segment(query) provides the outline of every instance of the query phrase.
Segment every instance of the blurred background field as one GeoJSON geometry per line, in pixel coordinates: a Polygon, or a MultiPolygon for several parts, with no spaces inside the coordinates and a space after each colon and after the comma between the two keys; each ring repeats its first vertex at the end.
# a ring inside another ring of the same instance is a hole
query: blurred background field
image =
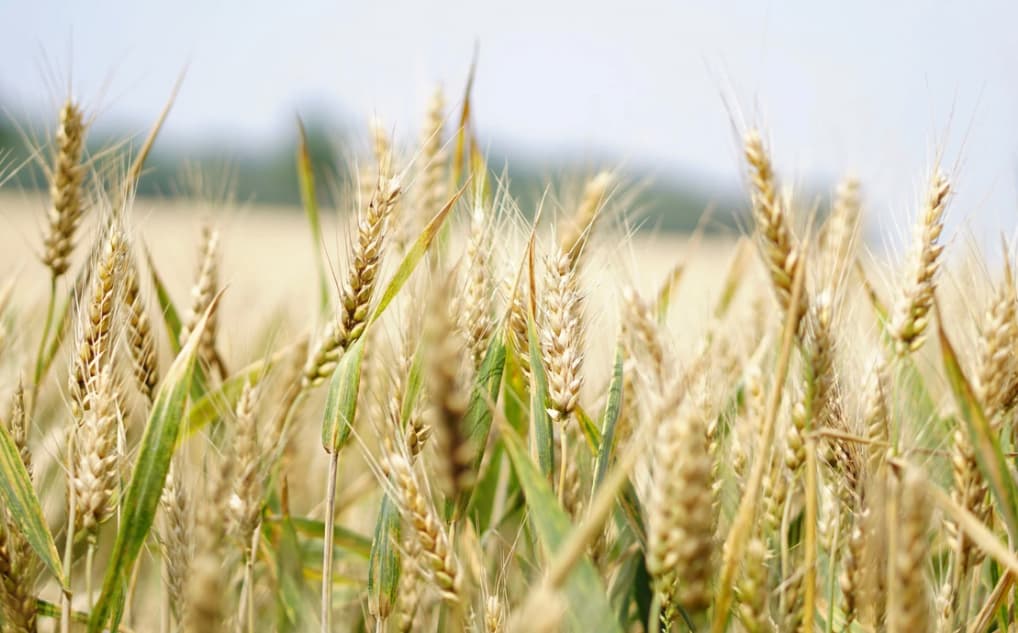
{"type": "MultiPolygon", "coordinates": [[[[1008,30],[1018,17],[1014,3],[985,0],[931,11],[924,3],[859,2],[835,7],[802,1],[766,3],[733,0],[705,5],[649,2],[499,2],[373,3],[194,1],[166,4],[105,0],[97,5],[49,0],[0,5],[0,23],[17,24],[0,43],[0,146],[14,166],[27,158],[23,136],[39,141],[48,138],[53,114],[70,88],[96,122],[88,138],[91,153],[126,141],[137,146],[185,66],[184,86],[140,186],[140,195],[171,198],[187,192],[184,170],[198,171],[245,202],[296,208],[299,194],[293,167],[297,114],[306,121],[316,164],[340,184],[367,147],[367,121],[377,115],[405,151],[417,144],[428,98],[437,84],[446,92],[450,128],[455,124],[471,59],[477,50],[478,70],[473,92],[475,130],[493,168],[508,167],[522,211],[531,214],[548,182],[613,167],[639,191],[629,210],[639,225],[666,231],[690,231],[707,205],[716,209],[708,229],[725,231],[745,224],[737,129],[751,123],[769,131],[779,172],[794,175],[801,201],[826,198],[843,174],[857,174],[877,219],[868,229],[872,245],[899,244],[930,164],[942,154],[957,177],[957,209],[949,228],[968,223],[981,241],[996,241],[1000,228],[1010,232],[1015,200],[1018,88],[1012,78],[1018,43],[1008,30]]],[[[24,169],[8,187],[31,188],[45,182],[37,170],[24,169]]],[[[0,208],[0,229],[9,212],[0,208]]]]}

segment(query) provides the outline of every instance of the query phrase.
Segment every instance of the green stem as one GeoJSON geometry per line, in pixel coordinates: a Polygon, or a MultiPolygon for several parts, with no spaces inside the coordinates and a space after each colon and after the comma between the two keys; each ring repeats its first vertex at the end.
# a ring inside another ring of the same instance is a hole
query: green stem
{"type": "Polygon", "coordinates": [[[825,627],[825,633],[833,633],[834,607],[836,598],[838,571],[838,545],[840,538],[841,524],[843,520],[840,511],[835,522],[834,533],[828,549],[829,553],[828,566],[828,606],[825,627]]]}
{"type": "Polygon", "coordinates": [[[165,550],[162,558],[163,578],[162,587],[161,612],[160,633],[169,633],[171,625],[171,600],[167,583],[165,579],[169,578],[169,572],[166,560],[165,550]]]}
{"type": "Polygon", "coordinates": [[[94,559],[96,551],[96,536],[93,534],[88,537],[85,566],[85,587],[87,599],[87,604],[90,610],[93,603],[93,584],[92,580],[94,559]]]}
{"type": "Polygon", "coordinates": [[[336,485],[339,457],[338,450],[333,450],[330,455],[325,514],[323,561],[321,608],[322,633],[332,633],[332,603],[333,585],[332,587],[334,534],[336,485]]]}
{"type": "Polygon", "coordinates": [[[68,485],[68,491],[69,501],[63,565],[64,576],[68,584],[63,590],[61,601],[61,610],[60,633],[70,633],[70,625],[72,610],[72,594],[70,586],[76,516],[76,502],[73,485],[68,485]]]}
{"type": "Polygon", "coordinates": [[[46,354],[46,346],[51,328],[55,309],[57,289],[57,277],[51,276],[50,290],[46,314],[43,331],[38,350],[36,360],[33,378],[33,391],[32,406],[33,410],[44,371],[44,358],[46,354]]]}
{"type": "Polygon", "coordinates": [[[648,633],[658,633],[660,630],[661,606],[661,593],[655,589],[649,611],[648,624],[647,622],[648,633]]]}
{"type": "Polygon", "coordinates": [[[254,620],[255,613],[253,596],[254,584],[254,574],[253,570],[255,554],[258,545],[259,539],[260,526],[257,526],[253,532],[248,550],[245,555],[244,597],[245,601],[246,633],[254,633],[255,629],[254,620]]]}

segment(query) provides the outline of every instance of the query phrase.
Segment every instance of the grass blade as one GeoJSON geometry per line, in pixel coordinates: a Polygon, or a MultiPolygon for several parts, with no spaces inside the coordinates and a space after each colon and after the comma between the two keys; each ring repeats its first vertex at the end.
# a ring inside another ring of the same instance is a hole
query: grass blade
{"type": "Polygon", "coordinates": [[[41,506],[17,447],[5,426],[0,423],[0,494],[11,518],[28,543],[62,586],[66,586],[58,552],[52,535],[45,521],[41,506]]]}
{"type": "MultiPolygon", "coordinates": [[[[476,375],[472,393],[464,419],[464,427],[475,446],[483,446],[490,430],[492,419],[492,413],[489,403],[497,400],[501,386],[506,360],[506,348],[503,338],[495,335],[491,341],[476,375]]],[[[479,451],[475,461],[475,465],[480,463],[484,454],[479,451]]]]}
{"type": "Polygon", "coordinates": [[[534,324],[532,317],[528,317],[528,332],[529,352],[531,369],[530,404],[532,443],[536,453],[541,472],[550,480],[554,471],[554,440],[552,428],[552,421],[547,409],[548,391],[548,384],[534,324]]]}
{"type": "Polygon", "coordinates": [[[451,182],[453,188],[457,186],[462,175],[466,157],[467,144],[471,140],[470,124],[472,108],[471,103],[471,94],[476,72],[478,51],[475,47],[474,54],[468,74],[456,138],[451,174],[451,182]]]}
{"type": "Polygon", "coordinates": [[[301,552],[296,530],[289,516],[284,516],[278,523],[279,535],[276,547],[263,547],[264,555],[269,563],[274,562],[275,572],[279,590],[276,598],[277,610],[275,630],[279,633],[303,631],[307,628],[305,617],[310,601],[306,595],[302,581],[301,552]]]}
{"type": "Polygon", "coordinates": [[[184,416],[184,411],[196,363],[198,345],[211,311],[215,309],[221,294],[209,306],[168,371],[158,391],[141,441],[141,445],[121,507],[121,522],[107,566],[100,596],[92,612],[88,628],[89,633],[100,633],[113,615],[121,611],[125,590],[133,567],[153,523],[184,416]]]}
{"type": "Polygon", "coordinates": [[[396,296],[414,271],[417,265],[426,253],[440,230],[445,220],[469,184],[469,180],[457,191],[428,224],[408,251],[382,294],[369,322],[372,323],[378,319],[396,296]]]}
{"type": "Polygon", "coordinates": [[[387,495],[383,497],[375,529],[369,561],[367,585],[369,601],[375,605],[376,613],[388,613],[396,602],[400,575],[400,552],[401,516],[398,509],[387,495]]]}
{"type": "Polygon", "coordinates": [[[601,422],[601,439],[595,465],[593,484],[595,492],[600,485],[610,464],[614,450],[616,425],[620,416],[623,392],[623,347],[620,339],[617,346],[612,376],[609,386],[607,400],[601,422]]]}
{"type": "Polygon", "coordinates": [[[233,411],[247,381],[257,383],[264,377],[274,364],[293,352],[293,347],[288,347],[278,351],[268,358],[255,361],[236,372],[215,389],[207,392],[189,408],[182,439],[189,437],[220,417],[223,411],[233,411]]]}
{"type": "Polygon", "coordinates": [[[319,308],[323,313],[327,310],[329,303],[329,280],[321,249],[323,242],[319,210],[315,186],[314,170],[309,149],[306,131],[302,120],[297,117],[298,135],[297,169],[301,200],[309,223],[312,241],[312,250],[315,255],[319,284],[320,301],[319,308]]]}
{"type": "Polygon", "coordinates": [[[157,270],[153,259],[147,245],[143,243],[142,248],[149,270],[166,329],[171,351],[176,355],[180,350],[180,334],[182,323],[179,314],[165,285],[157,270]]]}
{"type": "Polygon", "coordinates": [[[422,374],[424,357],[419,348],[415,351],[408,376],[400,413],[400,424],[402,428],[405,428],[408,421],[412,415],[417,403],[418,398],[423,386],[422,374]]]}
{"type": "Polygon", "coordinates": [[[1018,506],[1014,482],[1009,472],[998,438],[991,428],[968,380],[964,374],[953,346],[950,342],[943,327],[943,321],[939,313],[939,305],[935,303],[938,315],[937,328],[944,368],[962,419],[966,424],[978,464],[997,502],[997,508],[1005,524],[1012,543],[1018,538],[1018,506]]]}
{"type": "MultiPolygon", "coordinates": [[[[341,526],[334,526],[333,533],[334,547],[353,554],[365,559],[369,558],[372,541],[365,536],[352,531],[341,526]]],[[[289,523],[297,533],[307,538],[319,540],[324,540],[325,528],[323,521],[303,517],[289,516],[276,516],[266,519],[271,524],[278,524],[289,523]]]]}
{"type": "Polygon", "coordinates": [[[337,453],[349,438],[356,412],[357,396],[359,389],[365,337],[361,336],[351,348],[344,352],[332,377],[326,401],[322,432],[323,446],[328,453],[337,453]]]}
{"type": "MultiPolygon", "coordinates": [[[[529,518],[534,527],[540,542],[550,557],[560,550],[565,544],[572,526],[568,516],[559,504],[546,476],[538,470],[526,451],[520,438],[507,425],[502,428],[504,444],[525,495],[529,518]]],[[[608,599],[605,588],[593,565],[588,558],[582,557],[566,580],[564,589],[570,603],[567,615],[575,631],[587,631],[622,632],[608,599]]]]}

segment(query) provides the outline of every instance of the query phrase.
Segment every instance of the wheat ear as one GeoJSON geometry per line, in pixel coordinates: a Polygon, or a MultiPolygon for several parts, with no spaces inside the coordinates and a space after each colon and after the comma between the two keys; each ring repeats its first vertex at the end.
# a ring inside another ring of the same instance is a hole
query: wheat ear
{"type": "Polygon", "coordinates": [[[946,208],[951,189],[950,184],[945,176],[937,170],[932,178],[916,228],[909,269],[903,291],[896,304],[890,330],[894,337],[897,352],[900,356],[915,351],[922,345],[932,306],[941,257],[944,247],[940,242],[946,208]]]}
{"type": "Polygon", "coordinates": [[[685,412],[667,417],[660,426],[654,452],[651,490],[647,505],[648,517],[648,542],[647,565],[664,605],[671,599],[691,617],[702,620],[711,601],[710,585],[713,572],[713,497],[711,477],[712,466],[708,451],[705,413],[699,405],[685,412]]]}
{"type": "Polygon", "coordinates": [[[82,192],[85,169],[82,160],[86,127],[80,107],[69,99],[61,109],[56,136],[56,147],[54,163],[50,173],[50,188],[51,206],[48,213],[48,226],[44,240],[43,263],[49,268],[54,279],[63,275],[69,269],[69,258],[73,250],[75,234],[85,208],[82,192]]]}
{"type": "Polygon", "coordinates": [[[222,463],[209,469],[204,502],[197,506],[195,526],[195,554],[189,569],[185,590],[184,632],[189,633],[219,633],[225,630],[224,624],[227,616],[226,595],[227,580],[223,564],[223,544],[226,534],[228,493],[232,476],[232,460],[222,458],[222,463]]]}
{"type": "MultiPolygon", "coordinates": [[[[191,290],[191,304],[186,321],[180,331],[179,339],[182,345],[189,337],[190,333],[204,314],[219,290],[219,231],[208,224],[202,226],[202,237],[199,252],[199,266],[194,285],[191,290]]],[[[220,360],[216,351],[217,323],[218,325],[217,310],[209,314],[206,326],[202,332],[198,350],[199,357],[206,368],[215,369],[219,372],[221,378],[226,379],[227,373],[220,360]]]]}
{"type": "Polygon", "coordinates": [[[825,277],[825,287],[834,288],[840,284],[855,257],[855,248],[859,236],[861,212],[862,206],[859,181],[853,177],[847,177],[840,182],[837,188],[829,217],[825,223],[821,238],[820,249],[823,259],[822,267],[825,277]]]}
{"type": "Polygon", "coordinates": [[[446,197],[447,177],[447,159],[444,147],[445,98],[441,87],[436,87],[428,103],[424,125],[422,129],[418,161],[421,171],[418,177],[417,220],[422,227],[439,211],[446,197]]]}
{"type": "Polygon", "coordinates": [[[117,403],[116,388],[111,366],[105,366],[97,377],[87,385],[83,417],[75,429],[71,476],[76,506],[77,528],[86,531],[91,539],[95,538],[99,525],[113,514],[119,473],[117,445],[119,414],[117,403]]]}
{"type": "Polygon", "coordinates": [[[897,527],[896,541],[890,555],[892,559],[891,591],[888,606],[888,633],[922,633],[932,631],[932,622],[925,570],[929,545],[927,537],[930,506],[925,494],[925,485],[920,474],[911,468],[906,468],[899,483],[899,492],[897,501],[898,515],[895,519],[897,527]]]}
{"type": "Polygon", "coordinates": [[[434,584],[444,600],[454,603],[459,602],[463,578],[458,560],[451,546],[451,542],[446,527],[440,520],[432,502],[419,482],[418,477],[410,463],[401,455],[395,453],[387,456],[383,466],[390,474],[397,503],[412,530],[419,549],[419,567],[426,578],[434,584]]]}
{"type": "MultiPolygon", "coordinates": [[[[785,313],[791,309],[791,293],[794,274],[798,262],[802,257],[799,246],[795,242],[785,202],[780,198],[772,165],[759,133],[754,129],[746,134],[744,142],[744,152],[750,171],[752,210],[763,258],[766,264],[780,306],[785,313]]],[[[795,310],[796,323],[805,314],[806,296],[804,292],[795,310]]]]}
{"type": "Polygon", "coordinates": [[[426,347],[426,382],[429,404],[426,421],[434,433],[438,460],[437,469],[442,475],[439,480],[448,500],[457,500],[473,486],[473,471],[476,448],[462,426],[468,402],[468,392],[463,376],[464,359],[460,352],[462,346],[449,311],[449,294],[446,282],[436,282],[430,308],[425,319],[423,336],[426,347]]]}
{"type": "Polygon", "coordinates": [[[571,269],[576,267],[584,250],[595,222],[600,214],[615,179],[611,172],[603,171],[597,174],[586,183],[581,199],[559,241],[561,251],[568,258],[571,269]]]}
{"type": "MultiPolygon", "coordinates": [[[[37,605],[33,589],[37,565],[35,555],[27,541],[15,526],[7,508],[0,512],[0,602],[6,626],[13,633],[36,633],[37,605]]],[[[7,427],[26,469],[31,477],[33,471],[31,453],[28,447],[28,422],[25,411],[23,386],[20,379],[13,396],[7,427]]]]}
{"type": "Polygon", "coordinates": [[[1018,302],[1010,265],[1006,265],[1004,277],[985,313],[978,341],[978,361],[976,373],[976,393],[988,420],[998,432],[1003,424],[1004,415],[1018,395],[1018,364],[1012,354],[1018,345],[1018,302]]]}
{"type": "Polygon", "coordinates": [[[463,290],[463,307],[458,320],[458,326],[464,334],[469,349],[473,367],[479,367],[487,350],[494,326],[493,317],[493,292],[491,264],[491,252],[494,236],[494,227],[490,211],[479,194],[474,203],[470,224],[470,234],[467,242],[465,255],[466,267],[466,277],[463,290]]]}
{"type": "Polygon", "coordinates": [[[124,283],[122,302],[127,311],[126,320],[126,342],[132,365],[136,386],[151,407],[154,400],[155,391],[159,381],[159,370],[156,345],[144,297],[141,290],[137,261],[129,252],[125,260],[124,283]]]}
{"type": "Polygon", "coordinates": [[[36,633],[37,605],[35,596],[29,579],[24,576],[29,559],[20,560],[16,553],[16,533],[12,529],[12,522],[5,517],[4,523],[0,528],[0,605],[2,609],[5,632],[18,633],[36,633]]]}
{"type": "Polygon", "coordinates": [[[547,375],[551,407],[549,413],[554,420],[564,422],[568,420],[577,406],[583,379],[581,370],[583,357],[580,306],[580,296],[576,278],[567,253],[561,251],[549,262],[544,304],[544,318],[541,323],[540,336],[547,375]]]}
{"type": "Polygon", "coordinates": [[[180,457],[176,456],[173,460],[160,501],[162,518],[160,536],[163,557],[165,590],[167,594],[167,601],[178,623],[183,622],[186,603],[185,587],[190,574],[190,566],[194,555],[192,537],[193,525],[191,505],[181,474],[182,463],[180,457]]]}
{"type": "Polygon", "coordinates": [[[91,275],[90,293],[86,302],[79,307],[81,324],[76,350],[69,377],[69,389],[72,411],[75,418],[80,418],[86,405],[85,398],[89,383],[95,380],[101,368],[107,364],[113,347],[113,327],[117,297],[122,276],[122,262],[125,249],[124,233],[115,227],[110,230],[103,244],[91,275]]]}
{"type": "Polygon", "coordinates": [[[399,182],[395,179],[379,180],[367,207],[359,214],[357,222],[357,238],[353,244],[346,282],[341,290],[339,312],[329,323],[317,345],[311,353],[305,366],[302,385],[304,390],[321,384],[332,373],[342,352],[359,339],[366,325],[377,276],[381,265],[385,241],[388,231],[390,214],[400,194],[399,182]]]}

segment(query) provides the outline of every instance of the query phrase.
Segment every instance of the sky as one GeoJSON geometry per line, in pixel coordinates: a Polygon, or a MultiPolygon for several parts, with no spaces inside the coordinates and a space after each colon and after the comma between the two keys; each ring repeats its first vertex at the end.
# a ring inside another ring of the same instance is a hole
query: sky
{"type": "Polygon", "coordinates": [[[938,161],[956,185],[950,224],[966,226],[980,238],[1014,232],[1018,195],[1018,63],[1018,2],[771,1],[651,2],[646,0],[376,1],[371,2],[188,0],[171,2],[5,0],[0,3],[0,25],[23,25],[0,36],[0,100],[16,113],[53,112],[72,76],[74,91],[104,119],[122,122],[140,132],[148,127],[182,68],[188,66],[184,87],[166,128],[166,143],[214,142],[242,149],[291,133],[294,112],[314,108],[357,123],[377,114],[399,135],[413,138],[428,96],[439,83],[454,103],[459,97],[476,43],[480,51],[475,93],[475,119],[482,139],[530,152],[569,152],[698,180],[712,187],[738,187],[742,181],[737,129],[759,125],[769,140],[779,172],[791,183],[830,183],[846,172],[859,176],[878,224],[903,235],[933,164],[938,161]]]}

